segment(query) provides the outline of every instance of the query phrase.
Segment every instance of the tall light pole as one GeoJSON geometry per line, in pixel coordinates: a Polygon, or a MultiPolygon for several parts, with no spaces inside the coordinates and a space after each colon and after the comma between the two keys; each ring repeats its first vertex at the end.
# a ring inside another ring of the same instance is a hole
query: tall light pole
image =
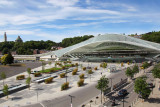
{"type": "Polygon", "coordinates": [[[111,81],[111,92],[112,90],[112,79],[114,78],[109,78],[111,81]]]}
{"type": "Polygon", "coordinates": [[[124,95],[123,97],[123,107],[124,107],[124,95]]]}
{"type": "MultiPolygon", "coordinates": [[[[102,103],[102,79],[100,79],[101,81],[101,105],[102,103]]],[[[101,71],[101,75],[102,77],[102,73],[101,71]]]]}
{"type": "Polygon", "coordinates": [[[90,76],[90,83],[91,81],[91,75],[93,74],[89,74],[90,76]]]}
{"type": "Polygon", "coordinates": [[[74,98],[74,96],[69,95],[69,96],[71,99],[71,107],[72,107],[72,98],[74,98]]]}
{"type": "Polygon", "coordinates": [[[66,83],[67,83],[67,79],[68,67],[66,70],[66,77],[65,75],[66,79],[66,83]]]}

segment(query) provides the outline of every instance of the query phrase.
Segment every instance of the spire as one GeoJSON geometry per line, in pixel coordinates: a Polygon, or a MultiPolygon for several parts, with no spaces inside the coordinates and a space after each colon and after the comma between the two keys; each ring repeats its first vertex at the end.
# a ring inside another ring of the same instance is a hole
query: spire
{"type": "Polygon", "coordinates": [[[5,31],[4,34],[4,42],[7,42],[7,36],[5,31]]]}

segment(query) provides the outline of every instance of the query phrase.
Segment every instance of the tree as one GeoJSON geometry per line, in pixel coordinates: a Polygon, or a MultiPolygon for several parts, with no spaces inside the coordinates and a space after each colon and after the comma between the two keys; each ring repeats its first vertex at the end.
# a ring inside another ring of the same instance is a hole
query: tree
{"type": "Polygon", "coordinates": [[[8,54],[9,50],[6,46],[4,49],[3,47],[2,54],[2,55],[7,54],[8,54]]]}
{"type": "Polygon", "coordinates": [[[155,67],[152,71],[152,74],[154,78],[159,78],[160,80],[160,69],[159,69],[155,67]]]}
{"type": "Polygon", "coordinates": [[[132,79],[134,75],[134,73],[129,66],[125,72],[126,76],[130,77],[132,79]]]}
{"type": "Polygon", "coordinates": [[[108,87],[109,82],[108,77],[107,79],[105,75],[103,75],[100,79],[99,81],[98,79],[98,82],[96,86],[97,89],[100,90],[101,90],[101,96],[103,91],[104,92],[108,87]]]}
{"type": "Polygon", "coordinates": [[[30,89],[31,77],[29,77],[26,79],[26,83],[28,86],[30,91],[30,89]]]}
{"type": "Polygon", "coordinates": [[[134,91],[138,94],[144,99],[147,99],[149,96],[151,92],[151,91],[148,87],[148,85],[146,81],[146,77],[140,77],[136,79],[135,82],[134,87],[134,91]]]}
{"type": "Polygon", "coordinates": [[[8,63],[9,64],[13,63],[14,59],[14,58],[10,52],[9,52],[7,57],[8,63]]]}
{"type": "Polygon", "coordinates": [[[4,95],[8,96],[7,97],[8,100],[9,91],[8,90],[8,85],[7,84],[3,86],[3,91],[4,95]]]}
{"type": "Polygon", "coordinates": [[[42,71],[46,70],[45,69],[45,63],[46,62],[42,61],[42,71]]]}
{"type": "Polygon", "coordinates": [[[4,65],[13,63],[14,59],[12,55],[10,54],[12,53],[7,53],[9,54],[5,54],[5,55],[1,57],[1,63],[4,64],[4,65]]]}
{"type": "Polygon", "coordinates": [[[132,70],[132,71],[134,74],[139,73],[139,69],[138,65],[135,64],[132,70]]]}
{"type": "Polygon", "coordinates": [[[1,77],[3,80],[3,87],[4,85],[4,79],[6,79],[6,75],[5,72],[3,72],[1,73],[1,77]]]}
{"type": "Polygon", "coordinates": [[[27,68],[27,72],[30,78],[31,71],[31,68],[27,68]]]}

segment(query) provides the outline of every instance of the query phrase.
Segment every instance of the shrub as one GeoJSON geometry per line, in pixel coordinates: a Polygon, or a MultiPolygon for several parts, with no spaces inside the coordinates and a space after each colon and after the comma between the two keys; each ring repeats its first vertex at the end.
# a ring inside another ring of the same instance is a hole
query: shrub
{"type": "Polygon", "coordinates": [[[65,73],[61,73],[60,76],[60,78],[64,78],[65,77],[65,73]]]}
{"type": "Polygon", "coordinates": [[[95,67],[94,70],[97,70],[97,67],[95,67]]]}
{"type": "Polygon", "coordinates": [[[143,68],[145,69],[149,67],[151,65],[147,62],[144,62],[142,65],[143,68]]]}
{"type": "Polygon", "coordinates": [[[62,69],[65,69],[65,66],[62,66],[62,69]]]}
{"type": "Polygon", "coordinates": [[[15,78],[18,80],[20,80],[25,79],[25,75],[20,75],[15,78]]]}
{"type": "Polygon", "coordinates": [[[41,76],[41,73],[39,71],[38,73],[34,73],[34,76],[37,77],[41,76]]]}
{"type": "Polygon", "coordinates": [[[104,62],[100,64],[100,67],[105,68],[107,67],[107,64],[108,63],[104,62]]]}
{"type": "Polygon", "coordinates": [[[79,76],[80,79],[84,79],[84,74],[82,74],[80,75],[79,76]]]}
{"type": "Polygon", "coordinates": [[[70,65],[73,67],[76,65],[72,64],[70,65]]]}
{"type": "Polygon", "coordinates": [[[101,62],[100,67],[102,67],[102,63],[101,62]]]}
{"type": "Polygon", "coordinates": [[[65,64],[68,62],[66,61],[62,62],[65,64]]]}
{"type": "Polygon", "coordinates": [[[123,61],[122,63],[121,61],[121,67],[125,66],[124,65],[123,61]]]}
{"type": "Polygon", "coordinates": [[[127,62],[128,66],[130,63],[131,62],[127,62]]]}
{"type": "Polygon", "coordinates": [[[88,69],[88,74],[92,74],[93,73],[91,69],[89,71],[88,69]]]}
{"type": "Polygon", "coordinates": [[[77,68],[72,71],[72,75],[76,75],[78,70],[77,68]]]}
{"type": "Polygon", "coordinates": [[[86,67],[83,67],[83,71],[87,70],[86,69],[86,67]]]}
{"type": "Polygon", "coordinates": [[[47,84],[52,82],[53,78],[54,77],[49,77],[51,78],[45,79],[45,83],[47,84]]]}
{"type": "Polygon", "coordinates": [[[66,82],[62,84],[61,87],[61,91],[65,90],[69,88],[69,82],[66,82]]]}
{"type": "Polygon", "coordinates": [[[75,66],[78,66],[78,63],[75,63],[75,66]]]}
{"type": "Polygon", "coordinates": [[[77,83],[78,87],[82,86],[83,84],[84,86],[84,79],[80,79],[77,83]]]}

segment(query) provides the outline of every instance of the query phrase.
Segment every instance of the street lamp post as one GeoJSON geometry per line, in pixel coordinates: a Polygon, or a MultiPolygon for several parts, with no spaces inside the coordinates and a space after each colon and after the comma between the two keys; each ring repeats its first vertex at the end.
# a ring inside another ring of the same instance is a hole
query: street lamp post
{"type": "MultiPolygon", "coordinates": [[[[101,81],[101,105],[102,103],[102,79],[100,79],[101,81]]],[[[101,71],[101,75],[102,77],[102,73],[101,71]]]]}
{"type": "Polygon", "coordinates": [[[71,107],[72,107],[72,98],[74,98],[74,96],[69,95],[69,96],[71,99],[71,107]]]}
{"type": "Polygon", "coordinates": [[[112,90],[112,79],[114,78],[109,78],[111,81],[111,92],[112,90]]]}
{"type": "Polygon", "coordinates": [[[89,60],[88,62],[88,68],[89,66],[89,60]]]}
{"type": "Polygon", "coordinates": [[[66,84],[67,82],[67,75],[68,71],[67,73],[68,69],[67,67],[66,72],[66,84]]]}
{"type": "Polygon", "coordinates": [[[123,97],[123,107],[124,107],[124,95],[123,97]]]}

